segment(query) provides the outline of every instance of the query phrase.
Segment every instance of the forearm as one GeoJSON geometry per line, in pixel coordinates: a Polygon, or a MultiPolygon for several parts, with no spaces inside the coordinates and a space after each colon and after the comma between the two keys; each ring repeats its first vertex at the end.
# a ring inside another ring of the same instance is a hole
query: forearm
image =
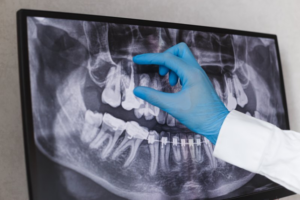
{"type": "Polygon", "coordinates": [[[254,118],[236,111],[232,111],[225,120],[221,128],[214,152],[214,156],[227,162],[252,172],[263,175],[275,182],[297,193],[300,193],[300,134],[292,131],[284,131],[271,124],[254,118]]]}

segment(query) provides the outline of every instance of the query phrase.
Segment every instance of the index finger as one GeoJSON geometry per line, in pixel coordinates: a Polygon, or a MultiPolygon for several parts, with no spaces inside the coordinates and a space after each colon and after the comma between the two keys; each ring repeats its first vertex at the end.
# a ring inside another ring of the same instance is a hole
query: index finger
{"type": "Polygon", "coordinates": [[[194,56],[190,49],[187,45],[186,43],[182,42],[178,44],[171,47],[164,52],[166,52],[170,53],[178,57],[183,59],[184,60],[196,61],[195,57],[194,56]]]}
{"type": "Polygon", "coordinates": [[[134,57],[133,56],[133,61],[137,64],[145,65],[149,65],[153,64],[157,65],[164,66],[176,73],[180,78],[180,79],[184,79],[184,77],[186,74],[187,67],[185,63],[178,57],[170,53],[166,53],[168,52],[164,53],[150,53],[138,55],[134,57]]]}

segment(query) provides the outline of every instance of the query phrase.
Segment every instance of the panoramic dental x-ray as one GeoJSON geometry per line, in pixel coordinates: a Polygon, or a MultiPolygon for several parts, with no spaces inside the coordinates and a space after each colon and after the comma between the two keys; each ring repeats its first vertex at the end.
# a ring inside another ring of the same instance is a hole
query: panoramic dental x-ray
{"type": "MultiPolygon", "coordinates": [[[[168,76],[159,76],[158,66],[141,66],[132,62],[133,56],[144,53],[155,53],[162,52],[179,42],[185,42],[191,50],[200,65],[208,75],[218,95],[230,111],[234,109],[284,128],[286,127],[284,108],[279,87],[279,73],[275,43],[273,39],[188,30],[99,22],[32,17],[27,18],[31,92],[35,144],[40,152],[54,163],[69,169],[92,181],[111,195],[110,200],[132,199],[136,200],[145,199],[211,199],[234,193],[240,195],[272,188],[278,186],[265,178],[236,167],[216,158],[212,155],[214,147],[206,138],[192,132],[170,115],[156,107],[136,97],[133,93],[133,89],[138,86],[146,86],[165,92],[173,93],[181,90],[180,80],[174,87],[168,83],[168,76]]],[[[81,184],[75,184],[71,176],[63,176],[59,181],[66,185],[73,199],[98,199],[87,195],[91,190],[81,189],[81,184]]]]}

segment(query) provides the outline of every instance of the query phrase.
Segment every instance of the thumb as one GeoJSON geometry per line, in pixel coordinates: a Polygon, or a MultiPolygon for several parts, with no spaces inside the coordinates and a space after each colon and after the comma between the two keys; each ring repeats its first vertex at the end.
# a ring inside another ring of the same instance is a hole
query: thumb
{"type": "Polygon", "coordinates": [[[168,112],[172,106],[172,99],[175,97],[171,97],[175,94],[169,93],[165,93],[148,87],[138,86],[133,91],[136,96],[142,99],[159,108],[164,111],[168,112]]]}

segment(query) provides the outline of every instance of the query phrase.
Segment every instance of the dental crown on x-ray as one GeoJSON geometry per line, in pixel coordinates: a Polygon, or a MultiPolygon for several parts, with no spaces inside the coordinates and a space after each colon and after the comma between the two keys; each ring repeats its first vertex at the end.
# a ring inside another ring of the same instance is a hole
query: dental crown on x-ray
{"type": "Polygon", "coordinates": [[[275,124],[279,124],[280,108],[281,102],[275,102],[269,97],[276,94],[277,86],[265,81],[263,72],[254,67],[275,58],[270,56],[265,60],[256,61],[252,50],[258,47],[262,53],[266,52],[265,57],[274,53],[274,43],[264,39],[241,36],[162,28],[92,22],[34,18],[29,18],[28,22],[31,32],[29,37],[31,76],[36,146],[53,161],[70,168],[91,179],[112,193],[127,199],[180,199],[213,198],[227,194],[243,186],[250,181],[254,174],[230,165],[212,156],[214,146],[205,138],[190,131],[170,115],[154,106],[134,96],[133,89],[139,85],[153,88],[165,92],[176,92],[181,90],[180,82],[172,88],[168,82],[168,77],[162,77],[157,74],[138,71],[138,66],[132,62],[132,57],[140,53],[161,52],[182,41],[187,43],[197,60],[209,76],[219,96],[229,110],[238,109],[243,112],[260,118],[275,124]],[[56,38],[68,41],[63,44],[73,43],[72,47],[68,48],[55,41],[56,38]],[[44,76],[40,72],[42,67],[50,76],[44,76]],[[59,82],[53,81],[50,77],[56,78],[59,82]],[[44,38],[51,38],[50,42],[44,38]],[[47,93],[40,92],[47,89],[47,93]]]}

